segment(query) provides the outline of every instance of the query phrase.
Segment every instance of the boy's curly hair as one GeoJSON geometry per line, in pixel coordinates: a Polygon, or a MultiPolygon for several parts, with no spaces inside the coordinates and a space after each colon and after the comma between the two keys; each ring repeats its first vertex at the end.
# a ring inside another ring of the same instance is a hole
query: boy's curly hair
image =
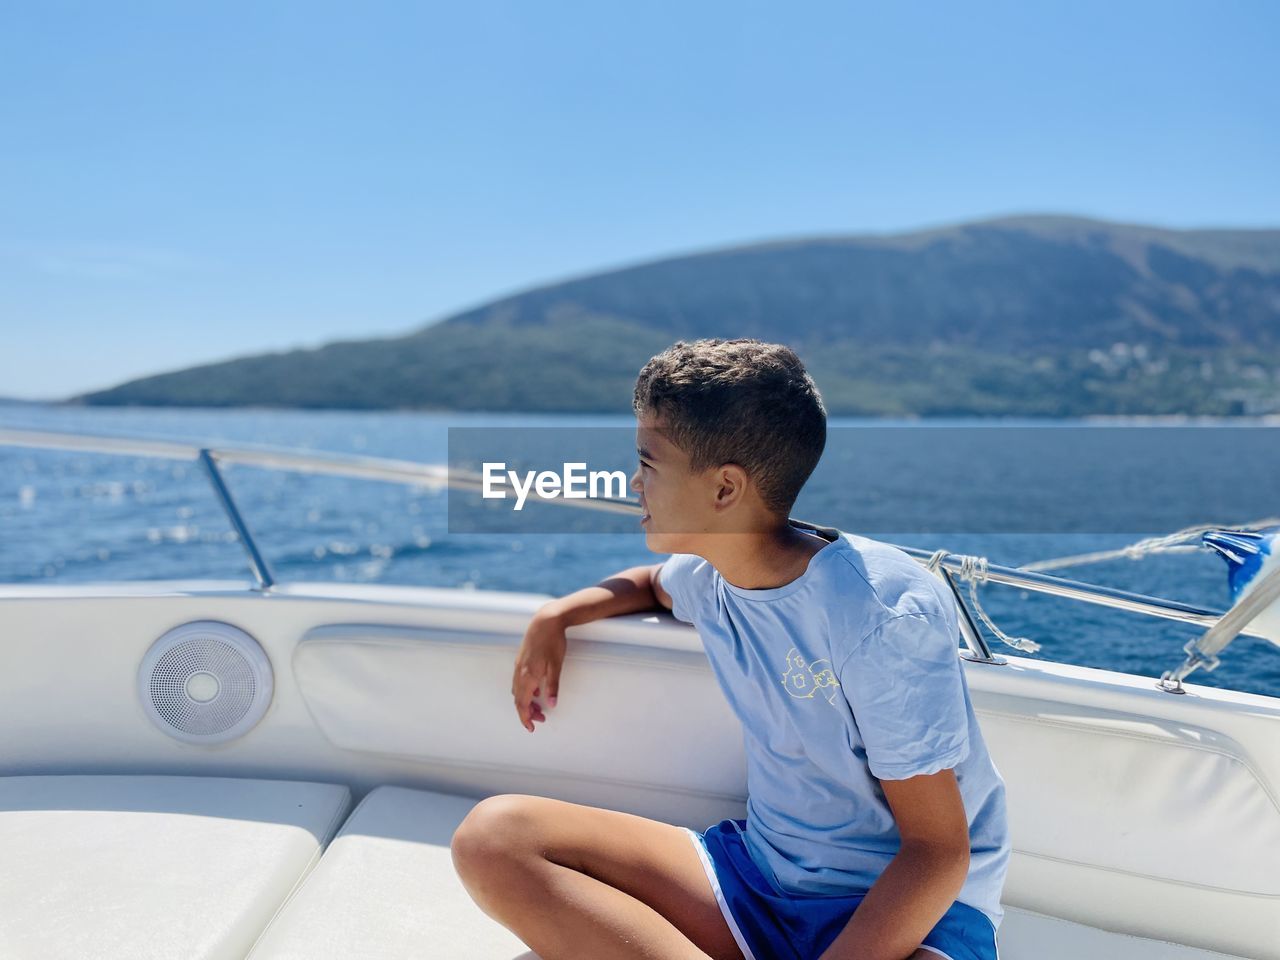
{"type": "Polygon", "coordinates": [[[826,412],[817,387],[796,354],[785,345],[750,339],[678,341],[648,361],[638,375],[632,405],[637,416],[648,414],[663,418],[668,439],[690,456],[690,468],[697,472],[727,462],[739,464],[755,483],[768,509],[786,519],[799,493],[821,457],[826,441],[826,412]]]}

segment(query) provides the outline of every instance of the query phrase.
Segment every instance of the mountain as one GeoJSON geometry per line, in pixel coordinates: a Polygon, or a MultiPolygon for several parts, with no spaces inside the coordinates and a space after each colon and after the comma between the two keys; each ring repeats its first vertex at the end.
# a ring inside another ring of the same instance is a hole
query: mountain
{"type": "Polygon", "coordinates": [[[807,363],[833,413],[880,415],[1077,415],[1099,413],[1250,413],[1280,408],[1280,230],[1176,230],[1063,216],[1005,217],[911,233],[786,240],[680,256],[555,283],[505,297],[396,338],[331,343],[319,348],[257,355],[141,379],[72,399],[78,403],[555,411],[627,411],[635,375],[648,357],[679,338],[747,336],[790,343],[807,363]]]}

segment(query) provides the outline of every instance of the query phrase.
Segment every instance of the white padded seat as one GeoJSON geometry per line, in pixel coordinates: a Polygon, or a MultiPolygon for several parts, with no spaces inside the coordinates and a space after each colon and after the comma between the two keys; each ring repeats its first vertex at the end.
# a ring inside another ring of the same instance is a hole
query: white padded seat
{"type": "MultiPolygon", "coordinates": [[[[372,789],[333,837],[350,806],[350,791],[342,785],[295,781],[144,775],[0,776],[0,958],[7,960],[221,960],[227,958],[258,960],[538,960],[515,936],[476,908],[455,874],[449,849],[451,835],[477,801],[473,798],[387,786],[372,789]]],[[[1001,960],[1239,960],[1226,954],[1112,932],[1007,905],[999,937],[1001,960]]]]}
{"type": "Polygon", "coordinates": [[[1155,940],[1100,930],[1086,925],[1026,910],[1006,906],[998,937],[999,960],[1078,960],[1084,956],[1092,960],[1244,960],[1226,954],[1155,940]]]}
{"type": "Polygon", "coordinates": [[[453,867],[450,844],[453,833],[477,800],[473,798],[383,785],[370,791],[356,808],[309,877],[279,913],[250,954],[250,960],[528,960],[538,959],[515,935],[481,911],[467,893],[453,867]]]}
{"type": "MultiPolygon", "coordinates": [[[[318,865],[274,918],[247,960],[537,960],[537,956],[505,928],[481,912],[463,888],[453,868],[449,845],[453,832],[477,801],[473,798],[382,785],[366,795],[330,845],[318,865]]],[[[1007,907],[999,938],[1001,960],[1074,960],[1086,956],[1094,960],[1241,960],[1223,954],[1115,933],[1018,908],[1007,907]]]]}
{"type": "Polygon", "coordinates": [[[0,777],[0,956],[8,960],[155,960],[241,960],[294,887],[308,874],[351,805],[351,793],[345,785],[293,781],[148,775],[53,775],[0,777]]]}
{"type": "MultiPolygon", "coordinates": [[[[388,785],[370,791],[347,820],[315,869],[267,928],[247,960],[539,960],[517,937],[474,905],[454,870],[448,842],[476,799],[388,785]]],[[[1105,931],[1067,920],[1006,906],[999,939],[1001,960],[1076,960],[1085,955],[1094,960],[1241,960],[1224,954],[1105,931]]]]}

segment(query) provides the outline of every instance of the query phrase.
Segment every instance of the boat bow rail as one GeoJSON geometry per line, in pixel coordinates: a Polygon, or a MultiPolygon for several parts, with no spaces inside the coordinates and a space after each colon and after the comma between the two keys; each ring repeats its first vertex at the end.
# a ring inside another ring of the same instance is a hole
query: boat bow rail
{"type": "MultiPolygon", "coordinates": [[[[973,619],[973,610],[1001,641],[1021,651],[1035,652],[1039,645],[1024,638],[1009,638],[989,619],[977,598],[977,586],[991,583],[1204,627],[1205,633],[1185,645],[1186,658],[1178,667],[1163,674],[1156,685],[1166,692],[1183,695],[1182,681],[1198,667],[1211,672],[1219,663],[1219,654],[1240,634],[1272,639],[1250,628],[1259,613],[1280,599],[1280,569],[1273,570],[1249,595],[1225,612],[1039,572],[989,563],[985,557],[902,546],[897,546],[947,583],[958,604],[966,660],[995,665],[1005,664],[1004,658],[995,655],[973,619]],[[970,598],[967,602],[957,586],[956,578],[970,585],[970,598]]],[[[118,455],[153,457],[199,463],[246,554],[257,591],[268,591],[278,583],[221,473],[219,464],[235,464],[302,473],[364,479],[437,489],[483,490],[481,474],[412,461],[251,444],[209,446],[165,440],[67,432],[0,428],[0,445],[118,455]]],[[[593,497],[578,499],[544,497],[532,488],[528,497],[569,507],[643,515],[638,501],[627,498],[593,497]]]]}
{"type": "MultiPolygon", "coordinates": [[[[535,956],[476,907],[454,871],[449,848],[454,829],[481,798],[518,792],[610,809],[695,828],[746,814],[747,761],[742,733],[692,630],[651,612],[571,627],[572,651],[552,720],[531,738],[513,714],[507,683],[523,631],[545,595],[376,584],[299,583],[288,580],[245,589],[245,580],[0,585],[6,671],[0,674],[0,728],[13,732],[0,752],[0,941],[2,957],[136,957],[157,949],[194,960],[440,956],[458,960],[534,960],[535,956]],[[146,712],[141,681],[151,650],[176,625],[213,619],[236,627],[257,642],[272,668],[271,705],[254,728],[232,741],[196,743],[166,733],[146,712]]],[[[958,597],[969,652],[960,651],[985,745],[1006,783],[1012,847],[998,950],[1010,960],[1104,957],[1120,960],[1280,960],[1280,738],[1280,699],[1190,684],[1194,696],[1166,697],[1149,678],[1015,655],[983,661],[969,607],[958,597]]],[[[209,459],[211,481],[228,461],[413,484],[454,485],[441,467],[320,454],[23,434],[28,446],[209,459]]],[[[1211,628],[1227,618],[1212,611],[990,564],[960,554],[905,550],[952,585],[996,582],[1211,628]]],[[[16,431],[0,431],[0,444],[14,444],[16,431]]]]}

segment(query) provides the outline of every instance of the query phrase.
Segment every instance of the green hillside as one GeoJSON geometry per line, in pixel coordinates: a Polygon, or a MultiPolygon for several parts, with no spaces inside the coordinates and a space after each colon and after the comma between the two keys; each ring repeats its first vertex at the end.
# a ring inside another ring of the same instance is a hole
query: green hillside
{"type": "Polygon", "coordinates": [[[833,413],[892,415],[1234,414],[1280,409],[1280,230],[1170,230],[1069,217],[1036,216],[997,219],[901,235],[816,238],[762,244],[677,257],[555,283],[494,301],[400,337],[333,343],[316,349],[257,355],[140,379],[73,400],[96,404],[561,411],[627,411],[635,374],[647,358],[677,338],[751,336],[790,343],[803,356],[833,413]]]}

